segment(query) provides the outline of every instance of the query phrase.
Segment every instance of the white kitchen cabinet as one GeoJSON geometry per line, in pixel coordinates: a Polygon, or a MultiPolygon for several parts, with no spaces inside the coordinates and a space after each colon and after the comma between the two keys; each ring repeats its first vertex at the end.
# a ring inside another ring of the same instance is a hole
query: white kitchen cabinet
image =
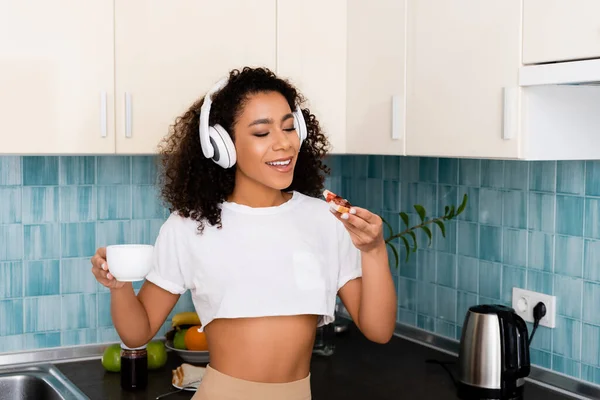
{"type": "Polygon", "coordinates": [[[32,0],[24,1],[0,0],[0,120],[2,124],[0,131],[0,154],[114,153],[114,101],[113,2],[101,0],[82,1],[72,0],[32,0]]]}
{"type": "Polygon", "coordinates": [[[521,55],[521,0],[464,0],[458,1],[408,0],[407,54],[407,104],[406,155],[493,158],[513,158],[519,155],[519,145],[516,137],[506,141],[504,122],[504,89],[517,87],[521,55]]]}
{"type": "Polygon", "coordinates": [[[202,96],[219,79],[227,76],[231,69],[247,66],[264,66],[275,69],[276,53],[276,0],[221,0],[181,0],[174,2],[154,0],[117,0],[115,16],[116,90],[116,152],[120,154],[155,153],[162,138],[168,134],[169,126],[194,102],[202,96]]]}
{"type": "Polygon", "coordinates": [[[600,1],[596,0],[524,0],[523,31],[523,63],[530,64],[593,58],[600,58],[600,1]]]}
{"type": "Polygon", "coordinates": [[[347,5],[347,77],[346,134],[347,152],[355,154],[386,154],[403,155],[405,151],[405,109],[406,93],[405,89],[406,11],[406,0],[381,0],[370,2],[359,0],[348,0],[347,5]]]}
{"type": "Polygon", "coordinates": [[[330,141],[332,153],[345,153],[346,147],[346,0],[307,0],[303,1],[277,0],[277,72],[280,77],[289,79],[307,99],[306,105],[317,118],[324,132],[330,141]]]}

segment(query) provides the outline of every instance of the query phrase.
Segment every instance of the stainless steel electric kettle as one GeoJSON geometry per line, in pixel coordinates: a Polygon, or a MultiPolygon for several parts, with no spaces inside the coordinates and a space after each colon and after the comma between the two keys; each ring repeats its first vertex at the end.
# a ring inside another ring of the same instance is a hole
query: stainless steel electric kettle
{"type": "Polygon", "coordinates": [[[524,379],[530,372],[529,341],[527,327],[524,320],[511,308],[500,305],[479,305],[470,307],[464,321],[460,344],[459,363],[458,395],[462,399],[522,399],[524,379]]]}

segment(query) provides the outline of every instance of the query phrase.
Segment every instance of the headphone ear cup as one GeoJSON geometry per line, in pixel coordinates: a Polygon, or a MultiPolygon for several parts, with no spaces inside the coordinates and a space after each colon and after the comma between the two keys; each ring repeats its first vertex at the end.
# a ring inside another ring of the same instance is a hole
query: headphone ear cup
{"type": "Polygon", "coordinates": [[[299,107],[298,106],[294,112],[293,111],[294,121],[294,125],[300,140],[301,145],[306,138],[308,133],[307,134],[307,129],[304,117],[299,107]]]}
{"type": "Polygon", "coordinates": [[[236,164],[236,154],[234,144],[226,130],[218,124],[217,124],[209,128],[209,133],[210,141],[214,149],[214,155],[212,159],[216,164],[224,168],[229,168],[236,164]]]}

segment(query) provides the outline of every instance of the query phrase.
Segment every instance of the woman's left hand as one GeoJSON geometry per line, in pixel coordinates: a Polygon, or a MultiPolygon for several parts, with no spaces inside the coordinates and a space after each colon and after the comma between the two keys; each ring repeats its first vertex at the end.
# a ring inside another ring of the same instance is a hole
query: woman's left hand
{"type": "Polygon", "coordinates": [[[379,216],[363,208],[353,206],[349,213],[342,213],[332,210],[331,211],[344,225],[348,231],[355,246],[361,251],[366,252],[376,249],[381,246],[385,246],[385,242],[383,237],[382,220],[379,216]]]}

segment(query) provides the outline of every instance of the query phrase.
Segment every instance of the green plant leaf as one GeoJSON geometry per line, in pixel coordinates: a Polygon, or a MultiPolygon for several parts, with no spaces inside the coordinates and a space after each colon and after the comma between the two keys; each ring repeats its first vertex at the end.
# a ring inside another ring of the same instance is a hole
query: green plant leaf
{"type": "Polygon", "coordinates": [[[447,217],[449,213],[450,208],[449,206],[445,206],[445,210],[444,215],[445,216],[447,217]]]}
{"type": "Polygon", "coordinates": [[[450,211],[448,217],[448,219],[452,219],[456,216],[455,211],[455,206],[453,205],[451,206],[450,207],[450,211]]]}
{"type": "Polygon", "coordinates": [[[408,241],[404,236],[400,236],[404,244],[406,251],[406,262],[408,262],[410,253],[410,246],[408,241]]]}
{"type": "Polygon", "coordinates": [[[418,205],[414,205],[414,208],[419,216],[421,220],[421,222],[424,222],[425,220],[426,215],[426,211],[423,206],[416,204],[418,205]]]}
{"type": "Polygon", "coordinates": [[[394,245],[390,243],[387,244],[391,247],[395,260],[395,267],[398,268],[399,264],[399,257],[398,252],[394,245]]]}
{"type": "Polygon", "coordinates": [[[446,237],[445,226],[443,222],[439,220],[435,219],[437,220],[434,220],[434,223],[438,226],[441,231],[442,235],[444,238],[446,237]]]}
{"type": "Polygon", "coordinates": [[[467,194],[465,193],[463,197],[463,200],[458,209],[456,213],[458,215],[462,213],[465,209],[467,204],[467,194]]]}
{"type": "Polygon", "coordinates": [[[389,231],[389,235],[392,236],[394,235],[393,229],[391,225],[382,217],[381,216],[382,221],[387,227],[389,231]]]}
{"type": "Polygon", "coordinates": [[[426,226],[422,226],[421,229],[425,232],[429,239],[429,247],[432,243],[432,233],[430,229],[426,226]]]}
{"type": "Polygon", "coordinates": [[[416,235],[414,231],[410,230],[412,231],[406,232],[412,237],[414,246],[413,248],[413,251],[416,252],[418,248],[416,235]]]}
{"type": "Polygon", "coordinates": [[[407,227],[409,226],[409,217],[407,213],[401,211],[400,216],[407,227]]]}

